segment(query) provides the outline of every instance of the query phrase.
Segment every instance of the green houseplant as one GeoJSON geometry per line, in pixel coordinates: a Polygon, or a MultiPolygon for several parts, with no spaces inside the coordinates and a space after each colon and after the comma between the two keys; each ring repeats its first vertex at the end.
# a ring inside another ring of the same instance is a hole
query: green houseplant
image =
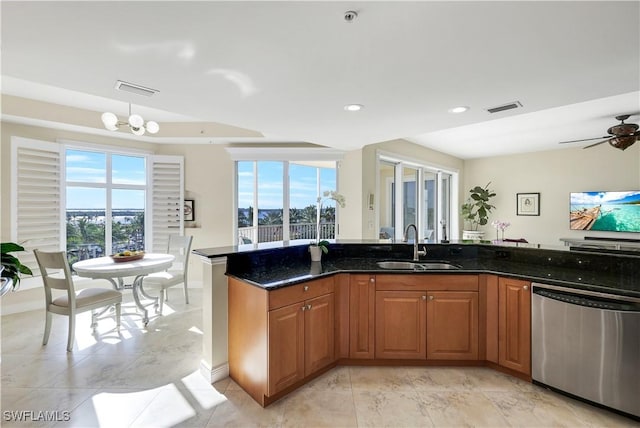
{"type": "Polygon", "coordinates": [[[14,290],[18,288],[20,281],[20,274],[31,275],[33,274],[30,268],[22,264],[19,259],[10,253],[25,251],[25,250],[21,245],[11,242],[4,242],[0,244],[1,261],[2,267],[1,275],[4,285],[6,281],[11,281],[14,290]]]}
{"type": "Polygon", "coordinates": [[[465,226],[463,233],[463,239],[474,239],[469,237],[465,238],[465,231],[477,232],[479,226],[487,225],[489,213],[496,207],[490,204],[490,199],[496,196],[496,193],[489,189],[490,182],[483,187],[476,186],[469,190],[470,195],[466,202],[461,207],[461,213],[465,226]]]}

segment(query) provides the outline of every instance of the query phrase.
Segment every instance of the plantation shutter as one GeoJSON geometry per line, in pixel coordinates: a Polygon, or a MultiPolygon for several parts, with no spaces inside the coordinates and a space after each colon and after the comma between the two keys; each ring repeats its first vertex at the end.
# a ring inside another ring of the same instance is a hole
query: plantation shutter
{"type": "Polygon", "coordinates": [[[174,234],[183,235],[183,213],[184,187],[183,156],[149,156],[149,169],[151,189],[149,202],[146,206],[151,207],[150,213],[151,221],[147,223],[150,227],[151,242],[150,247],[152,252],[167,252],[169,235],[174,234]]]}
{"type": "Polygon", "coordinates": [[[11,137],[12,146],[11,205],[11,240],[21,245],[29,251],[18,255],[22,263],[31,268],[35,275],[39,275],[36,260],[32,250],[61,251],[64,240],[63,234],[64,229],[64,202],[62,146],[58,144],[16,137],[11,137]]]}

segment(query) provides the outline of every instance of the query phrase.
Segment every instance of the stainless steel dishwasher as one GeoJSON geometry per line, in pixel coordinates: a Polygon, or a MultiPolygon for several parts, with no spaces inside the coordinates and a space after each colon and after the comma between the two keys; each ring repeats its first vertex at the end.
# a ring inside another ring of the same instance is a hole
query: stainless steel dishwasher
{"type": "Polygon", "coordinates": [[[621,296],[604,293],[533,283],[532,292],[532,379],[536,382],[627,414],[640,419],[640,298],[621,296]]]}

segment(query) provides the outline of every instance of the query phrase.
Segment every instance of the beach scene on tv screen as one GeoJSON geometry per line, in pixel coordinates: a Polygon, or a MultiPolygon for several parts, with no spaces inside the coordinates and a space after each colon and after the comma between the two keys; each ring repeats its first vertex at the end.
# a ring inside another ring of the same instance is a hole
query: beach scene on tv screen
{"type": "Polygon", "coordinates": [[[630,191],[626,192],[581,192],[571,193],[570,224],[570,229],[575,230],[611,231],[622,232],[640,232],[640,191],[630,191]]]}

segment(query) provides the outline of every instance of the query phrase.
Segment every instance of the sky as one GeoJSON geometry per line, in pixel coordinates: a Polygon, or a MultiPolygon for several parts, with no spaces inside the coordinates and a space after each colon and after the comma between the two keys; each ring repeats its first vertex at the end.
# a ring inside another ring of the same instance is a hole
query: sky
{"type": "Polygon", "coordinates": [[[581,204],[590,205],[595,205],[604,203],[640,201],[640,191],[630,191],[628,192],[587,192],[571,193],[571,204],[577,205],[581,204]]]}
{"type": "MultiPolygon", "coordinates": [[[[107,183],[107,162],[109,155],[99,152],[72,150],[66,150],[66,182],[102,183],[107,183]]],[[[122,185],[127,186],[133,185],[144,186],[146,182],[145,157],[118,155],[110,155],[112,182],[114,186],[122,185]]],[[[106,189],[93,187],[74,187],[67,187],[67,209],[104,209],[106,205],[106,189]]],[[[112,208],[117,209],[145,209],[145,191],[141,189],[113,189],[112,196],[112,208]]]]}
{"type": "MultiPolygon", "coordinates": [[[[261,161],[258,164],[258,209],[275,209],[283,207],[283,162],[261,161]]],[[[315,206],[318,195],[317,172],[319,168],[290,163],[289,168],[290,194],[290,208],[303,208],[311,205],[315,206]]],[[[239,161],[238,166],[238,208],[244,208],[254,205],[254,161],[239,161]]],[[[320,194],[326,190],[336,190],[336,169],[320,168],[320,194]]],[[[335,201],[325,201],[322,206],[335,206],[335,201]]]]}

